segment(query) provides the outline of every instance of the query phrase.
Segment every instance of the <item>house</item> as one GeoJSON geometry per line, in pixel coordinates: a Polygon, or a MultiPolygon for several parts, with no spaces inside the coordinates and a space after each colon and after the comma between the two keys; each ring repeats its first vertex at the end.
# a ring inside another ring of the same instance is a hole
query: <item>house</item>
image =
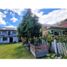
{"type": "Polygon", "coordinates": [[[53,25],[49,25],[45,26],[43,24],[42,28],[43,32],[42,31],[43,36],[45,36],[49,34],[56,35],[67,35],[67,20],[65,20],[57,24],[53,25]]]}
{"type": "Polygon", "coordinates": [[[54,35],[67,35],[67,19],[66,19],[62,21],[57,24],[56,24],[52,27],[49,29],[54,30],[52,31],[54,35]]]}
{"type": "Polygon", "coordinates": [[[67,27],[54,26],[48,28],[48,33],[54,35],[67,35],[67,27]]]}
{"type": "Polygon", "coordinates": [[[17,30],[14,28],[8,28],[4,27],[6,28],[0,28],[0,43],[11,43],[18,42],[19,41],[17,35],[17,30]]]}

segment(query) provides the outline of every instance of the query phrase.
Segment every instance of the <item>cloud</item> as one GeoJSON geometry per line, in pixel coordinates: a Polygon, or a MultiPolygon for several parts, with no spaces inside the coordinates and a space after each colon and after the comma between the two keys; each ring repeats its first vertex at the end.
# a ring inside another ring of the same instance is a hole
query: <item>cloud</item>
{"type": "MultiPolygon", "coordinates": [[[[39,18],[39,22],[42,24],[52,24],[57,23],[67,18],[67,9],[61,9],[55,10],[47,14],[43,14],[42,10],[40,13],[39,10],[41,9],[32,9],[32,13],[37,15],[39,18]]],[[[12,10],[20,15],[23,10],[24,12],[24,9],[12,9],[12,10]]],[[[14,22],[15,22],[18,20],[14,17],[10,19],[14,22]]]]}
{"type": "Polygon", "coordinates": [[[49,24],[54,24],[64,20],[65,19],[67,19],[67,9],[63,9],[61,10],[56,10],[52,12],[51,12],[47,15],[45,16],[47,17],[43,17],[44,22],[43,20],[43,22],[49,24]]]}
{"type": "Polygon", "coordinates": [[[32,13],[38,16],[38,17],[42,17],[43,13],[44,12],[39,12],[40,9],[32,9],[32,13]]]}
{"type": "Polygon", "coordinates": [[[19,9],[21,8],[15,9],[17,8],[13,9],[10,9],[9,7],[10,10],[16,13],[21,16],[22,11],[24,11],[24,9],[19,9]]]}
{"type": "Polygon", "coordinates": [[[0,13],[0,17],[6,17],[6,15],[1,12],[0,13]]]}
{"type": "Polygon", "coordinates": [[[7,9],[5,12],[4,10],[4,14],[7,14],[8,13],[7,9]]]}
{"type": "Polygon", "coordinates": [[[58,9],[60,10],[55,10],[45,15],[45,14],[42,13],[44,12],[40,12],[40,14],[38,10],[33,10],[32,12],[38,16],[39,18],[39,22],[43,24],[54,24],[59,22],[65,19],[67,19],[67,9],[58,9]]]}
{"type": "MultiPolygon", "coordinates": [[[[47,8],[66,8],[67,8],[67,7],[66,7],[67,3],[65,0],[49,0],[51,1],[47,0],[0,0],[0,8],[5,9],[5,8],[8,9],[6,8],[10,9],[15,12],[19,14],[17,15],[21,15],[21,11],[25,9],[26,8],[31,8],[34,14],[35,13],[39,18],[39,22],[44,23],[52,24],[58,22],[60,21],[58,20],[62,21],[61,20],[66,18],[67,16],[64,14],[67,12],[63,13],[63,12],[67,10],[59,11],[55,12],[51,12],[51,13],[47,15],[43,15],[43,12],[40,12],[39,14],[38,9],[47,8]],[[64,7],[63,5],[64,3],[64,7]],[[19,9],[19,10],[18,11],[18,9],[19,9]],[[61,14],[62,14],[62,15],[61,16],[61,14]]],[[[2,17],[0,17],[0,24],[6,24],[4,20],[3,21],[2,17]]],[[[15,18],[10,19],[14,22],[18,20],[15,18]]],[[[5,11],[5,13],[6,15],[7,11],[5,11]]],[[[13,13],[13,15],[14,15],[14,14],[13,13]]],[[[2,15],[1,14],[1,16],[2,16],[2,15]]],[[[4,15],[4,16],[5,16],[5,15],[4,15]]]]}
{"type": "MultiPolygon", "coordinates": [[[[67,9],[62,9],[54,10],[51,12],[47,14],[43,14],[43,11],[40,12],[40,9],[32,9],[32,13],[36,14],[39,18],[39,22],[42,24],[52,24],[57,23],[65,19],[67,19],[67,9]]],[[[4,15],[1,11],[0,14],[0,24],[2,24],[6,25],[6,23],[3,18],[7,16],[6,15],[7,11],[6,10],[4,15]]],[[[23,9],[11,9],[12,11],[18,13],[20,16],[21,14],[21,12],[25,10],[23,9]]],[[[10,20],[13,22],[16,22],[18,19],[17,18],[13,16],[10,20]]],[[[12,12],[11,14],[13,14],[12,12]]]]}
{"type": "MultiPolygon", "coordinates": [[[[7,21],[4,20],[6,19],[4,19],[5,17],[8,21],[7,13],[9,12],[9,9],[8,10],[7,8],[4,12],[0,11],[0,24],[5,25],[7,25],[7,21]]],[[[16,12],[19,16],[20,15],[21,11],[22,10],[18,9],[13,10],[15,9],[10,9],[10,10],[14,12],[10,12],[10,13],[13,17],[8,20],[11,20],[13,22],[15,22],[19,19],[15,18],[15,14],[16,12]]],[[[3,10],[3,9],[2,8],[2,10],[3,10]]]]}
{"type": "Polygon", "coordinates": [[[6,22],[2,19],[7,16],[1,12],[0,13],[0,24],[2,24],[6,25],[6,22]]]}
{"type": "Polygon", "coordinates": [[[13,22],[16,22],[18,19],[14,17],[13,16],[10,20],[13,22]]]}

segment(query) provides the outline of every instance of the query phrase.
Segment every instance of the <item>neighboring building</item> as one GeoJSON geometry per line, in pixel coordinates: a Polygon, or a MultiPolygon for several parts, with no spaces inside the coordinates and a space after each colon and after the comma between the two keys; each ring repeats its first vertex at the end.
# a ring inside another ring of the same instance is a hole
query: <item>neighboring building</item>
{"type": "Polygon", "coordinates": [[[9,43],[18,42],[19,41],[17,36],[17,32],[16,29],[12,28],[1,28],[0,31],[0,43],[9,43]]]}
{"type": "Polygon", "coordinates": [[[58,26],[60,27],[55,26],[53,27],[48,28],[48,33],[52,34],[53,35],[67,35],[67,27],[62,27],[58,26]]]}
{"type": "Polygon", "coordinates": [[[48,33],[54,35],[67,35],[67,20],[65,20],[57,24],[50,26],[51,25],[45,26],[43,24],[43,29],[42,27],[43,32],[43,36],[46,36],[48,33]]]}
{"type": "Polygon", "coordinates": [[[47,36],[48,34],[57,35],[66,35],[67,33],[67,28],[60,27],[54,26],[50,26],[52,27],[48,27],[45,29],[44,27],[43,32],[43,36],[47,36]]]}

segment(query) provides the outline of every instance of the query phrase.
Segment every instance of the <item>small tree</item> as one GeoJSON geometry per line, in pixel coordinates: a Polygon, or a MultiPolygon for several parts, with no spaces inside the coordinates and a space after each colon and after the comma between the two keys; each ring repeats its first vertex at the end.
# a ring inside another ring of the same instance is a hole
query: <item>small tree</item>
{"type": "Polygon", "coordinates": [[[20,36],[27,39],[26,41],[27,41],[32,38],[35,37],[39,37],[41,33],[40,30],[41,26],[42,25],[38,23],[38,17],[37,16],[32,14],[31,9],[27,9],[27,11],[25,15],[23,17],[22,21],[19,25],[18,28],[18,32],[19,36],[20,36]]]}

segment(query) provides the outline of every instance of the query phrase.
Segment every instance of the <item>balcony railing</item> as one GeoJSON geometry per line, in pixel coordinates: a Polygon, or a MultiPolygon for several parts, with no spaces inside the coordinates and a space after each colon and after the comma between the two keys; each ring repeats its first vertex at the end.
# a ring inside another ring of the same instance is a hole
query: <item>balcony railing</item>
{"type": "Polygon", "coordinates": [[[15,33],[11,33],[11,31],[9,35],[7,32],[3,33],[4,32],[0,33],[0,36],[17,36],[17,34],[15,33]]]}

